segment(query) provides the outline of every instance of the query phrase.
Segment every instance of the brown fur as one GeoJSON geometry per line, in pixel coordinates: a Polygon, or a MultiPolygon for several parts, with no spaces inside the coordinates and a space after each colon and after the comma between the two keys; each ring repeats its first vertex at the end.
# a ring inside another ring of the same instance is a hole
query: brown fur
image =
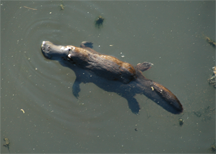
{"type": "Polygon", "coordinates": [[[149,69],[153,64],[148,62],[139,63],[134,68],[131,64],[122,61],[112,56],[101,54],[93,50],[92,47],[93,47],[91,42],[84,42],[81,44],[81,48],[70,45],[68,46],[58,46],[48,41],[43,41],[41,47],[42,52],[46,58],[50,59],[57,60],[64,66],[70,67],[74,71],[76,75],[76,79],[73,85],[73,92],[74,96],[78,98],[80,90],[80,84],[89,82],[93,83],[103,89],[107,91],[114,92],[118,94],[127,99],[129,107],[133,113],[139,113],[140,107],[138,103],[134,97],[137,94],[143,94],[171,113],[178,114],[182,112],[183,108],[180,102],[176,96],[169,90],[163,86],[149,79],[145,78],[142,72],[149,69]]]}

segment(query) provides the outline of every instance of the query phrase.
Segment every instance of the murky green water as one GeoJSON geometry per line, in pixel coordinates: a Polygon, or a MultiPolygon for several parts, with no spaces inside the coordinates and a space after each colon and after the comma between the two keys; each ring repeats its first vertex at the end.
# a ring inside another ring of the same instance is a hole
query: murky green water
{"type": "Polygon", "coordinates": [[[7,137],[10,141],[10,153],[126,153],[208,153],[215,139],[215,90],[206,80],[212,75],[212,68],[215,64],[215,49],[206,42],[204,36],[208,36],[215,41],[215,2],[158,2],[106,1],[83,2],[71,1],[55,1],[51,2],[29,1],[14,2],[10,1],[1,1],[1,144],[1,153],[9,153],[8,149],[2,146],[4,143],[3,138],[7,137]],[[81,42],[86,40],[94,42],[94,49],[101,53],[108,54],[135,65],[140,62],[147,61],[154,63],[153,67],[144,73],[145,76],[169,88],[179,99],[183,105],[185,111],[179,115],[173,115],[142,95],[135,96],[142,109],[138,115],[133,114],[128,107],[126,100],[115,93],[106,92],[93,84],[81,84],[81,90],[79,99],[73,96],[71,87],[76,77],[73,71],[66,67],[61,66],[58,62],[45,59],[41,52],[40,47],[42,40],[48,40],[58,44],[79,46],[81,42]],[[103,25],[99,30],[94,24],[95,19],[100,15],[105,18],[103,25]],[[184,122],[183,126],[178,125],[180,117],[184,122]],[[64,9],[60,9],[63,3],[64,9]]]}

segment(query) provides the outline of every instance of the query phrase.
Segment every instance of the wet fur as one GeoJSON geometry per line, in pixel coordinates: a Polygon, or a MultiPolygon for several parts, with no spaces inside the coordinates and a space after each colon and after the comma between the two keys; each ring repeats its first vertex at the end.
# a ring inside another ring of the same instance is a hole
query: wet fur
{"type": "Polygon", "coordinates": [[[80,90],[80,83],[93,83],[105,91],[114,92],[125,98],[128,102],[129,107],[133,113],[137,114],[139,112],[140,108],[139,104],[135,98],[134,98],[136,94],[143,94],[155,102],[166,110],[174,114],[178,114],[182,112],[183,108],[181,104],[177,98],[173,93],[163,86],[151,80],[147,79],[143,76],[142,71],[149,69],[148,63],[140,63],[135,67],[128,63],[123,62],[114,57],[98,53],[91,48],[92,44],[82,43],[80,48],[76,47],[68,53],[68,58],[60,58],[58,59],[61,64],[70,68],[74,71],[76,75],[76,79],[74,83],[72,88],[74,96],[78,98],[80,90]],[[108,67],[108,64],[112,66],[114,67],[108,67]]]}

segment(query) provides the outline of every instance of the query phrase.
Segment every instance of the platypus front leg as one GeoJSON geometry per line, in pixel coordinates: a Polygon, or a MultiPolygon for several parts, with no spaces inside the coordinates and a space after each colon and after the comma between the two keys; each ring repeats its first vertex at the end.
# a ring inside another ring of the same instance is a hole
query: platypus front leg
{"type": "Polygon", "coordinates": [[[140,106],[136,99],[132,96],[122,96],[127,99],[128,103],[128,105],[131,110],[134,114],[138,114],[140,110],[140,106]]]}
{"type": "Polygon", "coordinates": [[[80,85],[81,81],[77,78],[76,78],[72,87],[72,91],[74,96],[77,98],[79,97],[80,87],[80,85]]]}

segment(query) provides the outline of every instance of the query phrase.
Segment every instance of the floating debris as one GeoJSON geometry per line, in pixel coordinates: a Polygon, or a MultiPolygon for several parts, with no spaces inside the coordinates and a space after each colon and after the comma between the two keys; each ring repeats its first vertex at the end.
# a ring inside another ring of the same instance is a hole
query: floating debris
{"type": "Polygon", "coordinates": [[[61,10],[64,10],[64,6],[65,5],[61,4],[60,5],[61,10]]]}
{"type": "Polygon", "coordinates": [[[179,119],[179,124],[181,127],[184,123],[183,119],[179,119]]]}
{"type": "Polygon", "coordinates": [[[214,47],[216,47],[216,43],[209,38],[210,37],[205,37],[206,41],[211,45],[214,47]]]}
{"type": "Polygon", "coordinates": [[[199,111],[195,111],[197,112],[193,112],[197,117],[201,117],[202,113],[199,111]]]}
{"type": "Polygon", "coordinates": [[[212,67],[213,71],[213,74],[216,75],[216,66],[212,67]]]}
{"type": "Polygon", "coordinates": [[[102,16],[99,16],[95,21],[95,25],[98,29],[99,28],[103,25],[104,19],[102,16]]]}
{"type": "Polygon", "coordinates": [[[22,6],[25,8],[33,10],[37,10],[38,9],[28,7],[26,6],[22,6]]]}
{"type": "Polygon", "coordinates": [[[210,84],[214,86],[216,89],[216,66],[212,67],[213,71],[213,75],[208,79],[209,83],[210,84]]]}
{"type": "Polygon", "coordinates": [[[24,113],[25,113],[24,109],[19,109],[24,113]]]}
{"type": "Polygon", "coordinates": [[[211,151],[214,152],[216,151],[216,149],[215,145],[212,145],[211,147],[211,151]]]}
{"type": "Polygon", "coordinates": [[[138,131],[136,127],[135,130],[136,131],[138,131]]]}
{"type": "Polygon", "coordinates": [[[213,115],[214,116],[215,109],[213,106],[213,108],[209,106],[208,106],[204,108],[199,110],[200,111],[193,112],[197,117],[201,118],[202,121],[212,120],[213,115]]]}
{"type": "MultiPolygon", "coordinates": [[[[9,150],[9,147],[10,143],[8,138],[4,138],[3,140],[5,141],[5,144],[2,145],[7,148],[9,150]]],[[[10,152],[11,151],[9,151],[9,152],[10,152]]]]}

